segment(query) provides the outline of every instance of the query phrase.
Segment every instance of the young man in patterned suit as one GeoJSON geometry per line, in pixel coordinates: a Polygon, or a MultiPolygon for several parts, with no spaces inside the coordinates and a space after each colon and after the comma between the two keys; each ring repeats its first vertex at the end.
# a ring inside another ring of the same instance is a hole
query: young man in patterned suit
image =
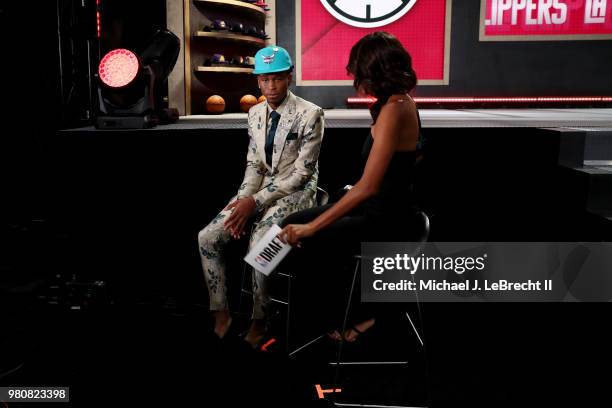
{"type": "MultiPolygon", "coordinates": [[[[233,238],[237,239],[246,233],[247,223],[251,220],[257,222],[249,242],[249,249],[265,234],[272,225],[280,223],[287,215],[316,205],[316,193],[318,174],[318,158],[324,130],[324,116],[321,108],[291,93],[288,89],[292,80],[293,64],[287,51],[277,46],[269,46],[259,51],[255,57],[255,73],[261,91],[267,100],[251,108],[248,115],[249,142],[245,175],[237,194],[229,203],[198,235],[199,247],[204,274],[210,297],[210,307],[215,319],[215,334],[221,338],[227,333],[232,321],[227,302],[226,271],[222,256],[223,247],[233,238]]],[[[265,335],[265,320],[270,298],[266,290],[266,276],[253,270],[253,304],[252,322],[245,340],[255,346],[265,335]]]]}

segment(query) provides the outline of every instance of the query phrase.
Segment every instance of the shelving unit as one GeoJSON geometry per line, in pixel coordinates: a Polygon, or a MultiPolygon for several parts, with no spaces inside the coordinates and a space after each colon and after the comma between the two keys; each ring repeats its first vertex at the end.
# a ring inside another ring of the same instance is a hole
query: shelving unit
{"type": "Polygon", "coordinates": [[[196,37],[203,37],[222,40],[226,40],[239,41],[256,44],[258,45],[265,46],[265,40],[259,38],[231,33],[213,32],[200,31],[196,31],[193,36],[196,37]]]}
{"type": "Polygon", "coordinates": [[[199,3],[207,3],[217,5],[221,5],[230,8],[234,8],[240,10],[248,10],[255,14],[255,15],[259,15],[265,17],[265,11],[261,7],[250,4],[245,2],[233,0],[194,0],[194,2],[199,3]]]}
{"type": "Polygon", "coordinates": [[[215,67],[201,66],[197,66],[195,69],[196,72],[201,72],[232,73],[246,73],[251,74],[253,70],[252,68],[230,67],[215,67]]]}
{"type": "Polygon", "coordinates": [[[232,0],[184,0],[184,12],[185,64],[184,68],[185,100],[185,115],[206,114],[205,101],[212,95],[221,95],[226,103],[226,113],[240,112],[240,98],[245,94],[260,95],[256,81],[252,74],[253,68],[236,66],[208,66],[206,61],[214,54],[221,54],[228,60],[237,57],[254,56],[257,51],[266,46],[267,41],[257,37],[228,31],[208,31],[203,27],[211,27],[214,20],[222,20],[229,24],[240,23],[247,27],[254,27],[258,30],[265,30],[270,37],[269,44],[274,42],[274,23],[273,11],[275,6],[275,0],[270,0],[266,2],[271,8],[270,12],[266,12],[260,7],[247,2],[232,0]]]}

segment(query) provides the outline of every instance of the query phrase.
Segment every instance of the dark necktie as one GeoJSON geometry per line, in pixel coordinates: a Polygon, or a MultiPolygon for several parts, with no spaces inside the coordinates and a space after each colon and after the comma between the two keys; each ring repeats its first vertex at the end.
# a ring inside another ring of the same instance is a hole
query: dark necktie
{"type": "Polygon", "coordinates": [[[272,158],[275,134],[281,115],[275,111],[270,112],[271,119],[271,123],[267,135],[265,145],[266,162],[270,166],[272,166],[272,158]]]}

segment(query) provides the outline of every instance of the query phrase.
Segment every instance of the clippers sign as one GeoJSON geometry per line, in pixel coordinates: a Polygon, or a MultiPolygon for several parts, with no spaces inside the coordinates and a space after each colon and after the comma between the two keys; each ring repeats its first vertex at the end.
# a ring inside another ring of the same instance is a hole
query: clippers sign
{"type": "Polygon", "coordinates": [[[451,0],[297,0],[296,5],[296,63],[297,84],[301,86],[340,85],[352,85],[352,79],[345,73],[351,47],[363,36],[374,31],[386,31],[396,36],[410,53],[420,85],[448,85],[449,62],[451,0]]]}
{"type": "Polygon", "coordinates": [[[370,0],[320,0],[324,7],[335,17],[339,20],[347,24],[357,27],[369,28],[374,27],[381,27],[399,19],[407,13],[412,7],[415,4],[416,0],[403,1],[399,0],[386,0],[373,2],[370,0]]]}
{"type": "Polygon", "coordinates": [[[575,40],[612,39],[612,12],[610,8],[612,0],[481,0],[480,41],[519,41],[548,40],[575,40]]]}

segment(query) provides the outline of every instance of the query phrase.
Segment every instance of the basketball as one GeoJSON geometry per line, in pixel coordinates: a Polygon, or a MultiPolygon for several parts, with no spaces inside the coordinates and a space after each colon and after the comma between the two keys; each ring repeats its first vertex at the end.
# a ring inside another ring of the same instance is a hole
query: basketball
{"type": "Polygon", "coordinates": [[[206,109],[209,113],[218,114],[223,113],[225,109],[225,102],[224,100],[221,96],[217,95],[212,95],[214,96],[209,97],[206,102],[206,109]]]}
{"type": "Polygon", "coordinates": [[[243,112],[248,112],[250,108],[258,103],[258,101],[256,97],[252,95],[247,94],[242,97],[240,101],[240,107],[243,112]]]}
{"type": "Polygon", "coordinates": [[[266,97],[263,95],[261,95],[258,100],[258,103],[260,103],[266,100],[266,97]]]}

